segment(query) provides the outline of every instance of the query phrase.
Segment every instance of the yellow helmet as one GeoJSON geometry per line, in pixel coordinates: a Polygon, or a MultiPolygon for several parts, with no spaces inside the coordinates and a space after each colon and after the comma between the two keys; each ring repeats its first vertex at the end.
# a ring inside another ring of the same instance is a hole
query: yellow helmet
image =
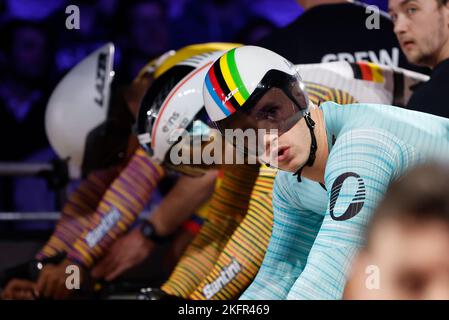
{"type": "Polygon", "coordinates": [[[154,59],[147,64],[139,73],[136,78],[136,80],[139,79],[147,74],[151,74],[154,78],[158,78],[162,74],[174,66],[182,61],[187,59],[193,56],[208,52],[217,51],[227,51],[240,46],[242,44],[232,43],[210,42],[212,43],[206,43],[189,45],[178,50],[171,50],[154,59]]]}

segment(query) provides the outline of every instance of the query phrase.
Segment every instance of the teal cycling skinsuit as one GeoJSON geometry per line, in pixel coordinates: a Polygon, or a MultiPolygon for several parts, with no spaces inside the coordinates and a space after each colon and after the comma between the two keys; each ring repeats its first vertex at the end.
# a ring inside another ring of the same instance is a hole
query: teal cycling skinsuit
{"type": "Polygon", "coordinates": [[[254,281],[240,299],[337,299],[341,298],[352,257],[364,240],[364,229],[376,204],[382,196],[390,182],[404,172],[410,166],[431,159],[438,160],[449,159],[449,120],[427,114],[384,105],[357,104],[339,105],[328,101],[320,106],[323,111],[329,146],[329,157],[326,165],[324,186],[302,177],[302,182],[298,182],[297,177],[288,172],[279,172],[276,178],[273,192],[274,224],[271,239],[262,265],[254,281]]]}

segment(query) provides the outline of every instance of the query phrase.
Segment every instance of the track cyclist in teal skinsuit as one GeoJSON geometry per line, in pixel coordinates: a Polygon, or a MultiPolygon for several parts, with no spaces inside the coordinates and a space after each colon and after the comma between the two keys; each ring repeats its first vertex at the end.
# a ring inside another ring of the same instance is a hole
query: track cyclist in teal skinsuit
{"type": "Polygon", "coordinates": [[[242,296],[241,299],[341,299],[347,273],[353,256],[359,246],[363,244],[363,232],[373,210],[391,181],[401,175],[408,167],[431,159],[449,161],[449,120],[423,113],[411,111],[388,105],[360,104],[340,105],[330,102],[316,106],[309,102],[301,79],[293,65],[281,56],[260,47],[244,46],[228,52],[215,62],[206,76],[203,93],[208,114],[222,134],[227,138],[229,129],[254,129],[277,130],[277,135],[267,135],[257,141],[256,146],[246,143],[243,147],[245,151],[281,169],[276,178],[273,192],[274,222],[271,240],[261,268],[254,281],[242,296]]]}

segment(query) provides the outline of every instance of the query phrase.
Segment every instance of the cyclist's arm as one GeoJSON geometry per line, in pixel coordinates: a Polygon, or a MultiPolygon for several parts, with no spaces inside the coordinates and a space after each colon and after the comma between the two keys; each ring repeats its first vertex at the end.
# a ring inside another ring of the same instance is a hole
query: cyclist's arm
{"type": "Polygon", "coordinates": [[[149,218],[154,225],[158,235],[162,236],[166,236],[171,234],[175,231],[210,198],[214,190],[217,171],[211,170],[206,172],[204,176],[195,178],[186,176],[181,176],[167,195],[162,201],[159,206],[149,218]]]}
{"type": "Polygon", "coordinates": [[[229,239],[208,275],[202,279],[201,283],[189,297],[189,299],[196,300],[212,299],[213,300],[226,300],[238,298],[255,277],[262,263],[271,236],[271,232],[273,221],[272,198],[272,189],[276,172],[275,170],[265,167],[261,167],[256,181],[253,188],[247,212],[242,220],[229,239]],[[220,276],[224,271],[231,275],[225,279],[221,286],[213,285],[219,283],[224,279],[220,276]]]}
{"type": "Polygon", "coordinates": [[[104,193],[107,189],[109,185],[119,173],[119,168],[115,167],[107,170],[95,171],[88,175],[69,196],[61,211],[61,216],[56,225],[54,232],[43,248],[37,253],[36,258],[40,260],[53,256],[61,252],[68,252],[72,244],[81,235],[83,231],[89,224],[88,217],[93,214],[104,193]]]}
{"type": "Polygon", "coordinates": [[[328,160],[325,177],[329,200],[327,211],[323,223],[311,250],[308,258],[306,267],[298,278],[288,296],[289,299],[340,299],[345,285],[347,272],[353,256],[364,239],[364,229],[375,206],[382,196],[391,180],[397,173],[402,163],[408,162],[401,155],[401,141],[387,133],[377,130],[366,129],[351,131],[338,138],[328,160]]]}
{"type": "MultiPolygon", "coordinates": [[[[243,300],[264,300],[285,299],[290,289],[305,266],[308,254],[321,224],[322,216],[316,214],[304,208],[300,200],[294,192],[288,177],[292,173],[279,172],[275,180],[273,194],[273,200],[274,220],[272,234],[262,265],[253,282],[240,298],[243,300]]],[[[294,183],[298,183],[295,178],[294,183]]],[[[314,197],[311,193],[310,197],[314,197]]]]}
{"type": "Polygon", "coordinates": [[[150,159],[143,150],[139,148],[135,152],[129,161],[116,178],[112,182],[99,203],[94,214],[89,217],[89,223],[82,233],[71,246],[71,249],[68,254],[68,258],[86,267],[90,267],[100,258],[104,255],[106,249],[122,234],[126,232],[144,208],[164,174],[164,170],[150,159]]]}
{"type": "Polygon", "coordinates": [[[252,166],[231,166],[225,169],[220,183],[216,188],[208,204],[207,217],[202,226],[200,231],[187,248],[168,279],[161,288],[165,292],[169,294],[179,296],[187,299],[195,290],[204,278],[209,274],[229,239],[245,216],[248,209],[248,204],[250,195],[254,187],[254,183],[259,173],[259,168],[252,166]]]}

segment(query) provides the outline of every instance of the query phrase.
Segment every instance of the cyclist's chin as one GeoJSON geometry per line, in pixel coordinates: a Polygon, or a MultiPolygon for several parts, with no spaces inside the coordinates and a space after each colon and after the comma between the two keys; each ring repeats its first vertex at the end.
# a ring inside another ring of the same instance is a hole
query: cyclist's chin
{"type": "Polygon", "coordinates": [[[288,159],[286,159],[283,161],[279,161],[277,164],[277,168],[279,168],[281,170],[294,173],[300,168],[303,166],[304,161],[301,160],[300,157],[292,157],[288,159]]]}

